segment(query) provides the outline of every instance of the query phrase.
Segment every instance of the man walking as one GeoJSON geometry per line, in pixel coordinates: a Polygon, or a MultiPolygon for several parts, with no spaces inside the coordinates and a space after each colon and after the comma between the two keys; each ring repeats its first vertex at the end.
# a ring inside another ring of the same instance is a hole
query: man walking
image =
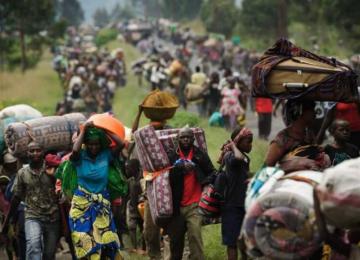
{"type": "Polygon", "coordinates": [[[193,260],[204,260],[204,255],[203,244],[201,232],[201,217],[198,212],[198,205],[201,195],[203,186],[209,183],[211,177],[215,170],[209,156],[204,152],[194,145],[194,134],[190,128],[183,128],[178,135],[178,148],[174,151],[169,151],[168,153],[171,164],[174,166],[170,173],[170,180],[173,196],[174,217],[167,227],[166,230],[170,238],[170,244],[171,260],[181,260],[183,254],[185,233],[187,233],[189,244],[190,254],[189,258],[193,260]]]}
{"type": "Polygon", "coordinates": [[[50,260],[55,259],[56,247],[59,235],[59,218],[58,201],[55,192],[55,178],[53,172],[49,171],[45,168],[44,157],[44,152],[42,146],[36,142],[31,142],[28,146],[28,157],[30,164],[19,170],[15,180],[13,197],[11,201],[10,209],[4,223],[3,234],[7,233],[10,220],[15,214],[20,201],[24,201],[26,205],[25,210],[25,225],[26,247],[26,260],[40,260],[38,259],[50,260]]]}

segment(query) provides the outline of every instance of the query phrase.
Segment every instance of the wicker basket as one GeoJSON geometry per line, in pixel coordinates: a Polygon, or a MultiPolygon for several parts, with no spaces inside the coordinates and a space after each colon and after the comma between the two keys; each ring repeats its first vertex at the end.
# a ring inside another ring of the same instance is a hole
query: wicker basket
{"type": "Polygon", "coordinates": [[[178,106],[174,107],[149,107],[141,106],[145,115],[147,118],[152,120],[153,121],[163,121],[169,119],[171,119],[174,115],[178,106]]]}

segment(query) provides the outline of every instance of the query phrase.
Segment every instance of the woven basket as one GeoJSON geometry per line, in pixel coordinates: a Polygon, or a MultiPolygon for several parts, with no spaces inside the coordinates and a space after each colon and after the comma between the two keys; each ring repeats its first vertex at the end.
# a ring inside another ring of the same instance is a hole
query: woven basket
{"type": "Polygon", "coordinates": [[[149,107],[141,106],[146,117],[152,120],[153,121],[161,121],[169,119],[173,117],[175,113],[178,106],[174,107],[149,107]]]}

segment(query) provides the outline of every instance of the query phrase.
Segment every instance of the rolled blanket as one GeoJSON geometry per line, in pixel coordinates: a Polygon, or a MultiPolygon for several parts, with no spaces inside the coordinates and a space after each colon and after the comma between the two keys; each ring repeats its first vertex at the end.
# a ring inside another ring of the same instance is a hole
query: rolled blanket
{"type": "Polygon", "coordinates": [[[263,167],[257,172],[251,180],[248,186],[246,194],[245,204],[245,208],[248,209],[257,199],[266,194],[271,190],[278,180],[280,178],[284,176],[285,172],[278,168],[274,167],[263,167]]]}
{"type": "Polygon", "coordinates": [[[72,146],[72,135],[78,131],[80,123],[86,121],[85,116],[80,113],[73,113],[62,116],[52,116],[39,118],[10,124],[5,131],[5,141],[10,151],[16,156],[22,157],[26,156],[27,146],[30,141],[35,140],[41,143],[46,151],[54,150],[59,151],[69,150],[72,146]]]}
{"type": "Polygon", "coordinates": [[[1,110],[0,113],[0,154],[5,148],[5,142],[4,138],[5,130],[9,124],[17,122],[20,122],[36,118],[38,118],[42,117],[42,113],[37,110],[31,107],[31,106],[20,104],[21,105],[16,105],[7,107],[1,110]]]}
{"type": "Polygon", "coordinates": [[[320,203],[321,209],[327,222],[339,228],[352,229],[360,229],[360,224],[359,220],[360,216],[360,158],[346,161],[332,168],[327,169],[324,174],[319,186],[316,188],[320,203]]]}
{"type": "Polygon", "coordinates": [[[252,203],[245,216],[242,229],[242,233],[250,255],[256,257],[265,256],[274,259],[302,259],[312,255],[321,245],[321,239],[315,223],[315,214],[313,208],[313,185],[321,180],[321,173],[312,171],[299,171],[288,175],[280,179],[272,188],[272,190],[252,203]]]}

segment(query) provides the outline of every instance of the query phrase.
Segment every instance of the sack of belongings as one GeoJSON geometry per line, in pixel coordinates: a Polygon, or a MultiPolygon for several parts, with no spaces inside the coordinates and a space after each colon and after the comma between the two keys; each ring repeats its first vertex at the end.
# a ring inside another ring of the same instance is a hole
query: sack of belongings
{"type": "Polygon", "coordinates": [[[4,136],[5,130],[9,124],[16,122],[20,122],[25,121],[31,119],[38,118],[42,117],[42,113],[40,112],[34,108],[28,105],[23,104],[19,104],[19,105],[10,106],[5,108],[0,111],[0,155],[5,148],[5,143],[4,136]]]}
{"type": "Polygon", "coordinates": [[[320,206],[326,221],[329,224],[339,228],[350,229],[360,229],[360,224],[359,220],[360,216],[360,158],[349,160],[344,162],[326,170],[320,183],[316,189],[320,202],[320,206]]]}
{"type": "Polygon", "coordinates": [[[22,157],[26,156],[27,146],[32,140],[36,140],[37,142],[41,143],[45,151],[64,151],[72,149],[72,135],[77,132],[81,123],[85,122],[86,119],[84,115],[80,113],[73,113],[62,116],[51,116],[28,120],[23,122],[18,122],[10,124],[5,131],[5,141],[10,152],[19,157],[22,157]]]}
{"type": "Polygon", "coordinates": [[[333,58],[328,58],[316,55],[310,52],[296,46],[286,39],[279,39],[272,48],[268,49],[257,64],[252,67],[252,95],[255,97],[264,97],[288,99],[299,99],[319,101],[329,101],[352,102],[358,97],[357,84],[357,75],[350,67],[340,62],[333,58]]]}
{"type": "Polygon", "coordinates": [[[204,93],[206,89],[204,86],[196,84],[190,83],[188,83],[185,88],[184,93],[185,96],[187,101],[195,101],[203,99],[203,93],[204,93]]]}
{"type": "Polygon", "coordinates": [[[312,171],[298,171],[280,178],[266,194],[261,196],[251,204],[246,213],[243,224],[242,231],[242,235],[248,250],[248,254],[256,258],[264,256],[270,259],[305,259],[321,247],[321,238],[317,228],[313,204],[313,188],[321,179],[323,173],[312,171]]]}

